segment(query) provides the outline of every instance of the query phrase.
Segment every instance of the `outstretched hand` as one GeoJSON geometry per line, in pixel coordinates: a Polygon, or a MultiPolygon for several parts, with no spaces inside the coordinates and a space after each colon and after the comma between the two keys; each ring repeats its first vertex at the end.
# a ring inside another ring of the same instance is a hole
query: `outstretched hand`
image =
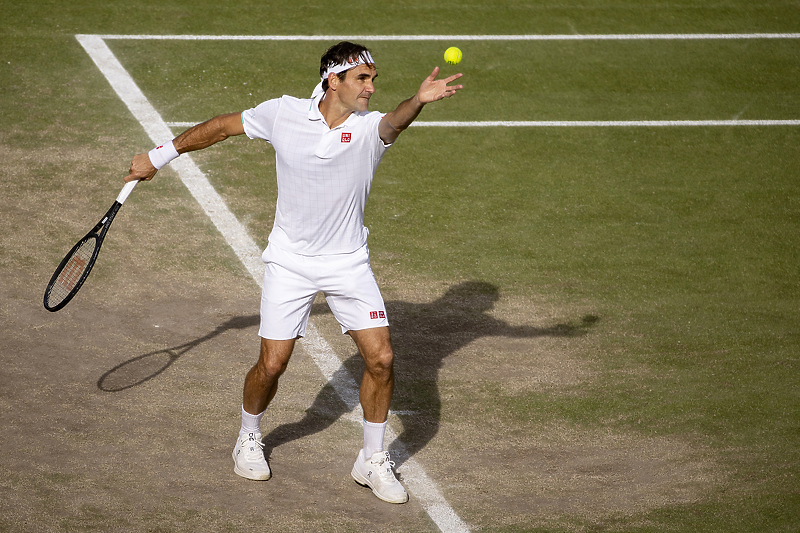
{"type": "Polygon", "coordinates": [[[417,94],[420,103],[425,104],[433,102],[453,96],[459,90],[463,88],[463,85],[447,85],[462,77],[463,73],[459,73],[440,80],[435,79],[439,73],[439,67],[435,67],[432,73],[423,81],[417,94]]]}

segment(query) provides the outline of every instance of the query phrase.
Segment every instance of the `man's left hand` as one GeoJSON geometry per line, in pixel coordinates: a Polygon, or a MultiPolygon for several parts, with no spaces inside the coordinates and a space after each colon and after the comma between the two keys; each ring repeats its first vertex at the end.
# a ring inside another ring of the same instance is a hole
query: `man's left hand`
{"type": "Polygon", "coordinates": [[[436,78],[439,73],[439,67],[435,67],[432,73],[423,81],[417,94],[420,103],[425,104],[433,102],[453,96],[459,90],[463,88],[463,85],[447,85],[462,77],[462,73],[455,74],[446,78],[438,80],[436,78]]]}

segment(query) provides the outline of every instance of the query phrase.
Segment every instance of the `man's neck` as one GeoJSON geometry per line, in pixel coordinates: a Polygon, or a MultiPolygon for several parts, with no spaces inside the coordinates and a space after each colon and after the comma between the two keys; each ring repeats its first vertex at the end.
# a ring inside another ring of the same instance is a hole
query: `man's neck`
{"type": "Polygon", "coordinates": [[[354,111],[345,107],[334,97],[329,95],[330,89],[323,97],[319,104],[319,109],[326,122],[330,129],[334,129],[346,121],[353,112],[354,111]]]}

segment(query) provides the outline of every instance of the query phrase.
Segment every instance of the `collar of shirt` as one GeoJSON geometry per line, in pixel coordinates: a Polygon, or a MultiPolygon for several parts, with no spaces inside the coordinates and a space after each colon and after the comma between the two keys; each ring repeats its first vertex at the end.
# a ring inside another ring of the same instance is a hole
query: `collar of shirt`
{"type": "Polygon", "coordinates": [[[322,100],[324,96],[323,94],[319,94],[311,99],[309,107],[308,119],[313,121],[320,120],[324,122],[324,118],[319,108],[319,104],[322,100]]]}
{"type": "Polygon", "coordinates": [[[352,122],[356,113],[351,113],[343,123],[334,128],[329,128],[326,121],[319,108],[319,104],[322,100],[323,94],[312,99],[308,115],[309,121],[319,121],[325,126],[326,130],[322,135],[315,151],[315,156],[321,159],[330,159],[342,149],[340,139],[340,130],[353,123],[352,122]]]}
{"type": "MultiPolygon", "coordinates": [[[[325,95],[319,95],[312,99],[309,108],[308,119],[312,121],[320,121],[327,126],[327,123],[319,108],[319,105],[325,95]]],[[[359,113],[351,112],[350,114],[344,122],[331,130],[339,129],[352,122],[359,113]]]]}

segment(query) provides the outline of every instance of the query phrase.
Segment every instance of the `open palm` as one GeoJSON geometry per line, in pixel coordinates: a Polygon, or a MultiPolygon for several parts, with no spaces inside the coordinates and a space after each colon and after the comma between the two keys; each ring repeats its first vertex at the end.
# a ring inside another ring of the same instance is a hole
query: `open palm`
{"type": "Polygon", "coordinates": [[[436,78],[439,72],[439,67],[435,67],[433,71],[422,83],[418,92],[418,96],[420,103],[425,104],[447,98],[451,97],[457,91],[464,87],[462,85],[447,85],[463,76],[459,73],[446,78],[437,80],[436,78]]]}

